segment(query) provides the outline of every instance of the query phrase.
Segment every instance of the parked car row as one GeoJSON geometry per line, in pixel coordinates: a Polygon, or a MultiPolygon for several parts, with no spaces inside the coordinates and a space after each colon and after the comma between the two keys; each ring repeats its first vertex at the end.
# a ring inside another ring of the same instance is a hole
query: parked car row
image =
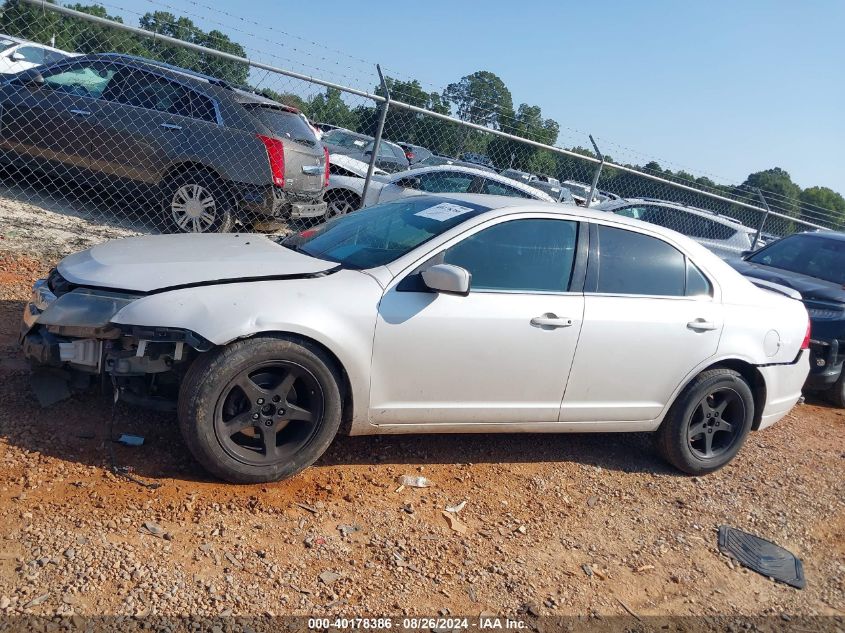
{"type": "MultiPolygon", "coordinates": [[[[488,155],[465,151],[457,159],[440,156],[419,145],[382,139],[377,150],[375,176],[364,201],[363,180],[375,148],[375,138],[325,123],[310,124],[300,111],[205,75],[144,58],[116,54],[68,55],[41,45],[43,65],[30,65],[0,84],[0,163],[100,187],[109,187],[154,201],[163,224],[170,231],[219,232],[272,219],[325,219],[396,197],[426,193],[479,193],[585,205],[592,189],[589,184],[509,168],[497,173],[488,155]]],[[[695,239],[723,257],[737,257],[752,246],[754,230],[724,216],[671,202],[642,199],[624,200],[609,192],[595,191],[589,206],[673,229],[695,239]]],[[[6,37],[3,54],[13,61],[34,44],[6,37]]]]}

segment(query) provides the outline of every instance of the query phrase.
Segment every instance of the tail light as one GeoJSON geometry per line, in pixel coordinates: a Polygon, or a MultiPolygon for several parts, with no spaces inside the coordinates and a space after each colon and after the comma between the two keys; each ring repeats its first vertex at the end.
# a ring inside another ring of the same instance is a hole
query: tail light
{"type": "Polygon", "coordinates": [[[810,348],[811,328],[811,323],[809,319],[808,319],[805,337],[802,343],[801,348],[802,350],[806,350],[810,348]]]}
{"type": "Polygon", "coordinates": [[[406,153],[405,154],[408,161],[412,161],[414,158],[414,153],[411,151],[406,151],[406,153]]]}
{"type": "Polygon", "coordinates": [[[273,184],[280,187],[284,187],[285,183],[285,169],[284,146],[281,140],[261,135],[257,135],[258,139],[264,144],[267,151],[272,176],[273,184]]]}
{"type": "Polygon", "coordinates": [[[330,164],[329,153],[328,148],[324,146],[325,169],[324,178],[324,186],[329,186],[330,170],[330,164]]]}

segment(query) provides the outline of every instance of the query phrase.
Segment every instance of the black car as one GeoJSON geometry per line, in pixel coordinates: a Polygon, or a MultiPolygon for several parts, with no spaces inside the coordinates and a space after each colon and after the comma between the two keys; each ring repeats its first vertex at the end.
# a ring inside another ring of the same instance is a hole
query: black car
{"type": "Polygon", "coordinates": [[[811,369],[805,387],[811,391],[825,391],[836,406],[845,407],[845,374],[842,369],[845,358],[845,233],[825,231],[792,235],[779,240],[753,253],[747,254],[740,260],[727,261],[744,276],[761,279],[789,287],[800,292],[811,321],[810,363],[811,369]]]}
{"type": "Polygon", "coordinates": [[[309,124],[297,110],[198,73],[134,56],[111,54],[92,54],[25,71],[0,85],[0,162],[38,173],[92,185],[109,187],[154,203],[170,230],[193,232],[227,231],[236,220],[247,223],[275,217],[314,217],[326,214],[322,196],[328,180],[328,156],[309,124]]]}

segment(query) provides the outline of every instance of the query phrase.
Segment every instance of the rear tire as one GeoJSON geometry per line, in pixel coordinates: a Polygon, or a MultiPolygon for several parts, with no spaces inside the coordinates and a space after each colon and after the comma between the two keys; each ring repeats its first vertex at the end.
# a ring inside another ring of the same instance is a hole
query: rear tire
{"type": "Polygon", "coordinates": [[[328,447],[337,433],[341,419],[342,401],[339,374],[332,361],[324,351],[312,343],[276,335],[241,340],[199,356],[189,369],[181,385],[178,403],[178,416],[181,434],[192,455],[210,474],[230,482],[241,484],[271,482],[291,477],[316,461],[328,447]]]}
{"type": "Polygon", "coordinates": [[[167,179],[162,186],[162,198],[165,229],[169,232],[184,233],[215,233],[230,232],[234,224],[235,206],[232,196],[227,192],[223,182],[214,175],[202,170],[191,170],[167,179]]]}
{"type": "Polygon", "coordinates": [[[713,369],[702,372],[684,389],[673,404],[656,434],[657,447],[664,459],[683,472],[694,475],[706,474],[720,469],[734,458],[743,444],[752,426],[754,417],[754,397],[748,384],[738,372],[727,369],[713,369]]]}

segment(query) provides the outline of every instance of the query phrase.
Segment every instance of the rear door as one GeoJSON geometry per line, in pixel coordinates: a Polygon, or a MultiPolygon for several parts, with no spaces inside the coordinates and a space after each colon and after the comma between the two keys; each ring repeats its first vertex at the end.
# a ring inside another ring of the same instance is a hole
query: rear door
{"type": "MultiPolygon", "coordinates": [[[[157,184],[174,157],[189,158],[191,144],[202,140],[202,133],[213,133],[213,129],[193,129],[195,120],[192,116],[195,107],[193,91],[181,84],[155,74],[128,67],[122,67],[103,96],[106,103],[95,121],[97,141],[92,149],[91,157],[92,167],[109,180],[152,184],[157,184]]],[[[214,116],[213,106],[206,108],[209,118],[214,116]]]]}
{"type": "Polygon", "coordinates": [[[723,311],[712,282],[678,249],[659,237],[621,227],[591,225],[590,258],[585,286],[584,322],[561,412],[561,420],[569,422],[615,422],[651,420],[659,416],[676,388],[693,369],[716,352],[723,324],[723,311]]]}
{"type": "Polygon", "coordinates": [[[115,69],[104,62],[81,61],[45,69],[42,73],[44,84],[40,87],[27,86],[15,78],[3,90],[2,114],[0,118],[0,142],[3,148],[15,152],[26,160],[35,163],[48,162],[57,167],[77,169],[88,168],[91,148],[97,133],[92,126],[93,118],[101,106],[100,98],[114,77],[115,69]]]}

